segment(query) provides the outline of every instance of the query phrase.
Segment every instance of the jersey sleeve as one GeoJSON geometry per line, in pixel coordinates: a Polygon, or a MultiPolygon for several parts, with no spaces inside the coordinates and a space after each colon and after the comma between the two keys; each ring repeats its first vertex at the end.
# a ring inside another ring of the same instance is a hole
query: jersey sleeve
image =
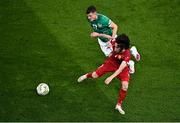
{"type": "Polygon", "coordinates": [[[107,16],[103,16],[103,24],[102,22],[103,26],[107,26],[108,27],[111,23],[112,22],[111,19],[110,20],[107,16]]]}

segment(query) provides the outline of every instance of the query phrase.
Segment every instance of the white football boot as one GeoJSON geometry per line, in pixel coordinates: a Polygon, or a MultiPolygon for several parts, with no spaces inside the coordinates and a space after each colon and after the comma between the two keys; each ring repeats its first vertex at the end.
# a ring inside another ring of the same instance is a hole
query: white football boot
{"type": "Polygon", "coordinates": [[[129,73],[132,74],[135,72],[134,61],[132,60],[131,59],[128,63],[128,65],[130,69],[129,73]]]}
{"type": "Polygon", "coordinates": [[[138,52],[136,47],[134,46],[132,46],[130,50],[132,55],[133,55],[136,60],[136,61],[140,61],[140,54],[138,52]]]}
{"type": "Polygon", "coordinates": [[[77,81],[80,82],[81,82],[87,78],[87,77],[86,73],[85,75],[80,76],[77,81]]]}
{"type": "Polygon", "coordinates": [[[123,108],[121,106],[117,104],[115,108],[115,109],[119,111],[120,114],[124,115],[125,113],[125,111],[121,109],[123,108]]]}

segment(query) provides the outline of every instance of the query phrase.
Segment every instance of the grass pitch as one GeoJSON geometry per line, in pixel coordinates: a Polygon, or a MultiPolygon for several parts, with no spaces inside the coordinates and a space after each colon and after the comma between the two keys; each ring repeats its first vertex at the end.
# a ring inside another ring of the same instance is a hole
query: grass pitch
{"type": "Polygon", "coordinates": [[[133,0],[129,1],[123,0],[96,0],[92,1],[88,0],[30,0],[1,0],[0,3],[0,121],[180,121],[180,67],[179,63],[180,59],[179,40],[180,30],[180,0],[133,0]],[[124,103],[124,108],[126,112],[125,116],[120,115],[114,108],[117,100],[118,92],[120,85],[118,80],[114,79],[110,85],[106,86],[103,82],[107,75],[99,79],[95,80],[90,79],[83,83],[79,84],[76,81],[81,74],[95,70],[103,62],[105,58],[98,45],[96,39],[91,39],[89,35],[91,30],[86,18],[85,12],[87,7],[92,4],[95,5],[100,13],[104,14],[111,18],[119,27],[118,33],[125,33],[129,35],[132,44],[136,45],[140,52],[142,58],[140,62],[136,64],[136,72],[131,79],[127,97],[124,103]],[[40,82],[44,82],[50,85],[50,92],[46,97],[41,97],[36,94],[35,89],[40,82]]]}

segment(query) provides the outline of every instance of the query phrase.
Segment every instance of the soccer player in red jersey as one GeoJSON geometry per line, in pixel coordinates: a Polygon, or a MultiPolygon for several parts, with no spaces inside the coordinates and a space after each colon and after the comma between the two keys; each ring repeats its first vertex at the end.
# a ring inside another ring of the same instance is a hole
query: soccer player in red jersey
{"type": "Polygon", "coordinates": [[[124,100],[127,94],[127,91],[130,77],[128,64],[127,64],[131,58],[131,54],[129,49],[130,45],[130,41],[128,37],[124,34],[122,34],[116,37],[118,38],[115,39],[115,43],[113,47],[113,51],[110,56],[111,57],[107,57],[107,58],[103,64],[98,68],[94,72],[85,74],[78,78],[78,82],[82,82],[84,80],[88,78],[96,78],[100,77],[104,74],[110,72],[115,72],[105,80],[105,84],[109,85],[108,84],[116,77],[121,81],[122,86],[119,92],[119,96],[116,107],[114,108],[117,109],[121,114],[125,114],[125,113],[122,108],[122,103],[124,100]]]}

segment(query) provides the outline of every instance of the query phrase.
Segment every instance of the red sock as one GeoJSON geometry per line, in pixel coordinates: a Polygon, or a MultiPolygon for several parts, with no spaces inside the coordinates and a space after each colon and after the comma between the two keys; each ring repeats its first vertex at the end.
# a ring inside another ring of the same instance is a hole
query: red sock
{"type": "Polygon", "coordinates": [[[123,90],[122,88],[119,93],[118,105],[122,105],[122,103],[125,98],[127,94],[127,91],[123,90]]]}
{"type": "Polygon", "coordinates": [[[86,74],[87,78],[92,78],[92,73],[88,73],[86,74]]]}

